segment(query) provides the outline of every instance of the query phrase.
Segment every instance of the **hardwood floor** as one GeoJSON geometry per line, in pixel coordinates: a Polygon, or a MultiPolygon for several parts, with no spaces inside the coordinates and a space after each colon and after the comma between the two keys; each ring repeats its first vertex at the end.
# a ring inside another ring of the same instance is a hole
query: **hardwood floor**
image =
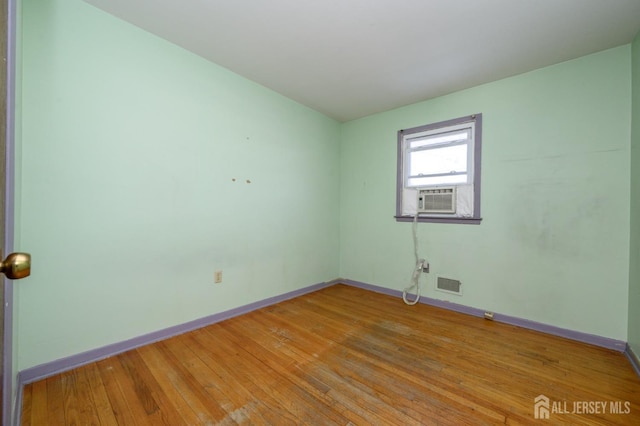
{"type": "Polygon", "coordinates": [[[423,305],[406,306],[399,299],[348,286],[338,285],[100,361],[26,386],[23,394],[22,425],[98,425],[303,424],[410,425],[415,424],[472,425],[489,424],[640,424],[640,380],[622,353],[423,305]],[[549,420],[534,419],[534,399],[541,394],[549,398],[549,420]]]}

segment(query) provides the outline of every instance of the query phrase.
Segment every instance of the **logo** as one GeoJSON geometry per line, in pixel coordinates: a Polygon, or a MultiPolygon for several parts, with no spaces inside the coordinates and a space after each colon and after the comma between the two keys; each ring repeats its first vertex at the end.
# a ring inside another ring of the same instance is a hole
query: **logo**
{"type": "Polygon", "coordinates": [[[628,401],[577,401],[569,402],[564,400],[558,401],[552,401],[546,396],[542,394],[534,398],[534,419],[549,419],[551,414],[555,415],[562,414],[596,415],[601,414],[613,414],[622,415],[631,413],[631,403],[628,401]]]}
{"type": "Polygon", "coordinates": [[[550,401],[549,398],[542,394],[537,396],[534,400],[534,419],[549,419],[549,415],[550,413],[549,409],[550,405],[550,401]]]}

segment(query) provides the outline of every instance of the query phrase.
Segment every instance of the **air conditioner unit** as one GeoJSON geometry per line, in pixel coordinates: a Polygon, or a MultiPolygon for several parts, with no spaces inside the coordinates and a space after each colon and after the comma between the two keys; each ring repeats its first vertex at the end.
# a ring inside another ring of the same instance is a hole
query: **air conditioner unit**
{"type": "Polygon", "coordinates": [[[456,187],[440,187],[436,188],[427,188],[418,189],[417,209],[418,213],[451,214],[456,213],[456,187]]]}

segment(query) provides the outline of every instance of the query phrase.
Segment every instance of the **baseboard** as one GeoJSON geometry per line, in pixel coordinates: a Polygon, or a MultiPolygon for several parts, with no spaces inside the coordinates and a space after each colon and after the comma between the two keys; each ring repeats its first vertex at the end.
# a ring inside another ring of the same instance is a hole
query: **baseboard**
{"type": "Polygon", "coordinates": [[[17,426],[21,425],[22,404],[24,389],[24,384],[20,380],[20,375],[18,372],[17,379],[17,393],[16,397],[14,410],[13,415],[13,420],[12,425],[17,426]]]}
{"type": "MultiPolygon", "coordinates": [[[[130,339],[53,361],[26,369],[18,373],[18,386],[30,383],[133,349],[184,333],[290,299],[340,283],[396,297],[402,297],[401,291],[378,286],[348,279],[337,279],[327,282],[323,282],[226,311],[130,339]]],[[[494,321],[518,326],[614,350],[635,356],[626,342],[581,332],[566,329],[525,319],[494,313],[494,321]]],[[[483,318],[485,310],[422,296],[419,302],[425,304],[483,318]]],[[[636,363],[633,368],[637,368],[640,364],[636,363]]]]}
{"type": "Polygon", "coordinates": [[[23,370],[18,373],[18,389],[27,384],[94,362],[146,345],[194,330],[271,305],[322,289],[334,284],[323,282],[300,289],[249,304],[182,324],[116,343],[63,358],[23,370]]]}
{"type": "MultiPolygon", "coordinates": [[[[562,328],[521,318],[495,313],[492,320],[499,322],[537,331],[552,335],[558,336],[581,342],[622,352],[626,352],[627,348],[627,343],[623,341],[562,328]]],[[[479,317],[484,317],[485,310],[422,296],[419,302],[425,304],[479,317]]],[[[347,279],[337,279],[330,282],[331,284],[342,283],[372,291],[397,297],[402,297],[402,291],[382,287],[347,279]]]]}
{"type": "Polygon", "coordinates": [[[633,350],[630,345],[627,344],[625,351],[625,354],[635,371],[638,376],[640,377],[640,359],[637,355],[633,350]]]}
{"type": "MultiPolygon", "coordinates": [[[[15,404],[15,425],[20,425],[23,391],[25,385],[97,361],[143,346],[200,328],[265,307],[328,287],[338,284],[344,284],[383,294],[401,298],[401,291],[378,286],[348,279],[336,279],[328,282],[323,282],[226,311],[127,340],[60,359],[20,371],[17,376],[17,383],[18,393],[15,404]]],[[[494,321],[505,323],[606,348],[624,352],[640,377],[640,362],[635,354],[626,342],[595,335],[570,330],[511,316],[494,313],[494,321]]],[[[422,296],[419,302],[425,304],[483,318],[485,310],[422,296]]]]}

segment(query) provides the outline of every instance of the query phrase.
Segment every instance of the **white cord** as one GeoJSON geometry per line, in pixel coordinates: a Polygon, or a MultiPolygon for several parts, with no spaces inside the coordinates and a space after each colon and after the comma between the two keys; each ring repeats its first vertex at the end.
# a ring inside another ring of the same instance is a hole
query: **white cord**
{"type": "Polygon", "coordinates": [[[415,214],[412,226],[412,230],[414,247],[415,265],[411,281],[412,285],[404,289],[403,294],[403,300],[405,304],[410,305],[414,305],[418,302],[420,297],[419,278],[422,271],[423,265],[419,260],[418,253],[417,222],[418,224],[418,213],[415,214]],[[407,297],[408,291],[415,287],[416,289],[416,296],[413,301],[409,301],[407,297]]]}

